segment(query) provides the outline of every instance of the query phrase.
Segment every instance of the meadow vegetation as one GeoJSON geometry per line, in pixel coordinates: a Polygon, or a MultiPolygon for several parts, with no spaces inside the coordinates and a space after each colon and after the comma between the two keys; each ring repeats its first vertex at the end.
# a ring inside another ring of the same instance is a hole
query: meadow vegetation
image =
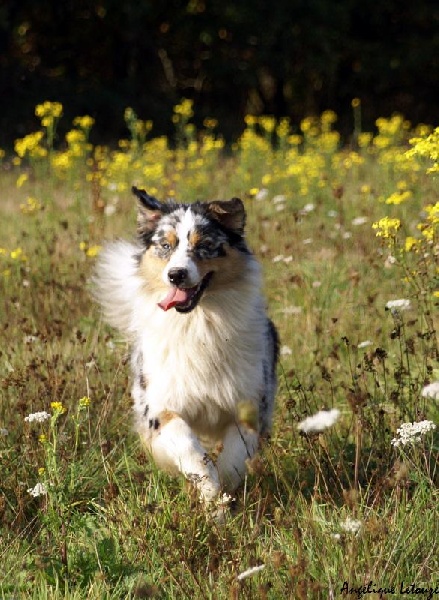
{"type": "Polygon", "coordinates": [[[336,129],[337,116],[330,111],[298,123],[248,115],[244,132],[234,145],[226,148],[215,120],[207,119],[201,131],[191,124],[194,107],[186,99],[174,108],[175,140],[153,136],[153,123],[140,120],[130,108],[124,113],[130,135],[112,148],[89,144],[93,118],[78,116],[63,141],[55,134],[63,106],[47,102],[35,108],[42,127],[15,142],[14,157],[1,152],[0,271],[2,344],[0,350],[0,599],[230,598],[337,598],[353,587],[349,597],[379,598],[378,588],[387,588],[387,598],[404,596],[400,586],[426,589],[416,597],[427,598],[439,593],[438,431],[439,372],[437,335],[439,295],[438,245],[439,201],[438,185],[439,129],[407,123],[401,115],[377,119],[375,132],[361,131],[361,103],[354,99],[352,137],[343,141],[336,129]],[[266,303],[282,338],[277,407],[272,438],[249,468],[248,480],[236,498],[236,509],[224,525],[211,522],[183,483],[156,470],[131,429],[127,345],[103,323],[89,295],[88,279],[104,239],[134,235],[136,207],[129,189],[134,184],[159,197],[183,200],[242,198],[248,212],[248,242],[264,265],[266,303]],[[306,417],[333,409],[331,421],[297,427],[306,417]]]}

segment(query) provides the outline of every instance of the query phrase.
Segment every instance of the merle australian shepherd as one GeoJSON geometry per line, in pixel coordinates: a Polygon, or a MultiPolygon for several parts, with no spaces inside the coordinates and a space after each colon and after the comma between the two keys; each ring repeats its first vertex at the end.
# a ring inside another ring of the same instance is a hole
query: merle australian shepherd
{"type": "Polygon", "coordinates": [[[105,319],[124,334],[131,344],[131,362],[134,380],[132,389],[136,428],[158,465],[174,474],[181,473],[194,484],[204,502],[222,504],[244,479],[247,461],[255,455],[261,438],[270,432],[276,388],[277,333],[265,310],[260,266],[244,240],[245,212],[242,200],[199,202],[188,204],[159,201],[142,190],[132,187],[138,201],[137,242],[117,241],[106,245],[99,258],[94,279],[95,296],[102,307],[105,319]]]}

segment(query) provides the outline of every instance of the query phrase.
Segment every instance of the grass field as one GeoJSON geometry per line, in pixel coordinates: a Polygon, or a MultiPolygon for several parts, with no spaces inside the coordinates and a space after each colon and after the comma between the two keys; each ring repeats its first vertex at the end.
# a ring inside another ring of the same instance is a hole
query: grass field
{"type": "Polygon", "coordinates": [[[0,599],[111,599],[116,598],[209,599],[278,599],[439,597],[438,423],[439,373],[437,328],[439,297],[438,244],[439,202],[438,176],[439,130],[409,124],[400,116],[378,119],[374,134],[361,131],[361,104],[353,101],[353,128],[350,140],[341,140],[332,111],[296,124],[265,117],[247,117],[245,131],[235,145],[226,149],[214,120],[207,120],[202,130],[194,129],[190,101],[175,106],[176,144],[154,136],[151,123],[139,120],[130,108],[124,113],[131,136],[110,148],[94,147],[87,141],[93,120],[79,116],[63,141],[55,134],[62,106],[46,102],[35,109],[42,127],[17,141],[13,157],[1,152],[0,247],[1,326],[0,371],[0,599]],[[129,190],[134,183],[152,194],[184,200],[243,198],[248,214],[248,240],[264,267],[268,308],[281,336],[278,399],[272,438],[249,467],[248,480],[237,496],[237,509],[223,525],[211,522],[184,483],[156,470],[132,430],[126,343],[103,324],[87,290],[89,277],[103,240],[135,233],[135,204],[129,190]],[[341,412],[337,422],[321,432],[300,433],[298,425],[306,416],[335,408],[341,412]]]}

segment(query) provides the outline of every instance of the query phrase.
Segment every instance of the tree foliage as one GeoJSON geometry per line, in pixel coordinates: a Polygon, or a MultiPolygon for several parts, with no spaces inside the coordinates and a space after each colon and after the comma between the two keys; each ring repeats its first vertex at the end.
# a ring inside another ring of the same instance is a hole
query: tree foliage
{"type": "Polygon", "coordinates": [[[59,100],[74,114],[84,111],[97,117],[97,132],[118,135],[123,125],[123,109],[129,105],[141,116],[151,118],[159,130],[166,131],[167,123],[163,120],[171,105],[184,96],[196,100],[200,118],[207,115],[217,117],[230,133],[239,129],[244,114],[249,112],[291,116],[297,118],[331,108],[342,114],[347,112],[353,97],[361,97],[366,119],[398,110],[414,120],[437,121],[437,99],[439,95],[439,6],[435,0],[421,0],[417,3],[395,0],[379,3],[372,0],[278,0],[274,3],[263,0],[144,0],[67,0],[63,3],[52,0],[3,0],[0,10],[0,70],[1,137],[18,134],[28,127],[34,104],[46,99],[59,100]]]}

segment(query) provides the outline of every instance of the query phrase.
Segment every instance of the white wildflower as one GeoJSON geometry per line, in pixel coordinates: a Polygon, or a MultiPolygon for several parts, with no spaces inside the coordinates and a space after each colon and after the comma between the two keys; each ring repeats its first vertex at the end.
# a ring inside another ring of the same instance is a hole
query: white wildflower
{"type": "Polygon", "coordinates": [[[368,218],[363,216],[360,216],[353,219],[352,220],[352,225],[355,226],[360,226],[367,223],[368,222],[368,218]]]}
{"type": "Polygon", "coordinates": [[[293,261],[293,256],[291,255],[284,257],[283,261],[286,265],[287,264],[293,261]]]}
{"type": "Polygon", "coordinates": [[[336,210],[330,210],[327,212],[327,216],[331,218],[333,218],[337,217],[338,213],[336,210]]]}
{"type": "Polygon", "coordinates": [[[262,188],[257,192],[255,196],[255,200],[260,201],[261,201],[265,200],[268,196],[269,192],[268,189],[264,188],[262,188]]]}
{"type": "Polygon", "coordinates": [[[276,210],[276,211],[280,212],[284,210],[285,210],[285,205],[283,204],[277,204],[275,208],[276,210]]]}
{"type": "Polygon", "coordinates": [[[298,424],[298,429],[305,433],[312,433],[321,432],[327,428],[335,424],[338,419],[340,415],[340,411],[337,409],[332,409],[328,411],[324,410],[320,411],[314,415],[310,416],[306,418],[298,424]]]}
{"type": "Polygon", "coordinates": [[[284,195],[282,195],[278,194],[280,195],[275,195],[272,200],[273,204],[282,204],[286,202],[287,201],[287,197],[284,195]]]}
{"type": "Polygon", "coordinates": [[[395,264],[397,259],[393,256],[392,255],[388,255],[384,263],[385,268],[390,268],[395,264]]]}
{"type": "Polygon", "coordinates": [[[362,523],[360,520],[354,519],[350,517],[347,517],[344,522],[343,521],[340,525],[341,529],[347,533],[353,534],[357,534],[361,528],[362,527],[362,523]]]}
{"type": "Polygon", "coordinates": [[[385,307],[393,313],[396,309],[396,311],[402,311],[407,310],[411,308],[411,304],[410,300],[406,299],[398,299],[396,300],[392,300],[387,302],[385,307]]]}
{"type": "Polygon", "coordinates": [[[434,400],[439,400],[439,381],[435,381],[424,387],[421,393],[422,397],[436,399],[434,400]]]}
{"type": "Polygon", "coordinates": [[[307,214],[315,210],[315,205],[312,203],[308,203],[301,209],[300,214],[307,214]]]}
{"type": "Polygon", "coordinates": [[[292,355],[292,349],[286,345],[283,345],[280,350],[280,352],[281,356],[292,355]]]}
{"type": "Polygon", "coordinates": [[[403,423],[397,430],[398,437],[396,437],[391,440],[391,444],[395,447],[416,444],[422,441],[422,437],[427,433],[436,429],[436,424],[428,420],[424,420],[420,422],[408,423],[403,423]]]}
{"type": "Polygon", "coordinates": [[[42,483],[38,483],[33,487],[35,488],[30,488],[26,491],[34,497],[38,497],[42,495],[46,495],[47,493],[47,487],[42,483]]]}
{"type": "Polygon", "coordinates": [[[305,245],[309,245],[313,243],[313,239],[311,238],[308,238],[304,239],[302,243],[305,245]]]}
{"type": "Polygon", "coordinates": [[[342,236],[344,240],[345,239],[350,239],[352,237],[352,233],[348,231],[345,231],[342,236]]]}
{"type": "Polygon", "coordinates": [[[5,437],[9,434],[9,431],[5,428],[0,428],[0,436],[5,437]]]}
{"type": "Polygon", "coordinates": [[[273,264],[274,263],[280,262],[284,260],[284,255],[276,255],[272,260],[273,264]]]}
{"type": "Polygon", "coordinates": [[[237,576],[237,580],[240,581],[245,579],[261,571],[265,568],[265,564],[261,564],[261,565],[256,566],[248,569],[241,573],[237,576]]]}
{"type": "Polygon", "coordinates": [[[116,212],[116,205],[112,204],[109,204],[104,207],[104,212],[105,216],[109,217],[115,214],[116,212]]]}
{"type": "Polygon", "coordinates": [[[28,416],[24,418],[25,421],[30,423],[35,422],[36,422],[40,423],[45,421],[51,417],[50,413],[49,413],[45,411],[40,411],[38,412],[29,414],[28,416]]]}
{"type": "Polygon", "coordinates": [[[364,341],[359,343],[357,347],[358,349],[362,349],[370,346],[374,344],[373,343],[371,340],[366,340],[364,341]]]}

